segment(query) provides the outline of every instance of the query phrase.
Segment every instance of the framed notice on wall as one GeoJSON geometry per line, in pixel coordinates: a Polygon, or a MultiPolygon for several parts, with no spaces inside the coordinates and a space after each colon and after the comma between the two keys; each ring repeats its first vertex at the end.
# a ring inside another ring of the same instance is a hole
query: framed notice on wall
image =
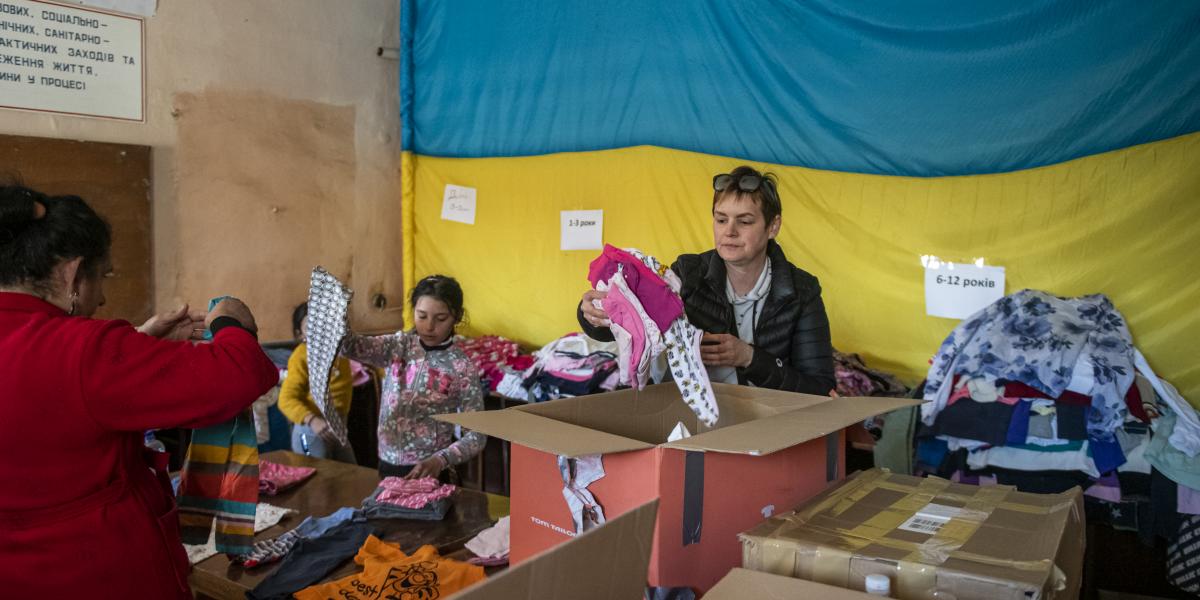
{"type": "Polygon", "coordinates": [[[141,18],[40,0],[0,0],[0,107],[6,108],[144,122],[144,22],[141,18]]]}

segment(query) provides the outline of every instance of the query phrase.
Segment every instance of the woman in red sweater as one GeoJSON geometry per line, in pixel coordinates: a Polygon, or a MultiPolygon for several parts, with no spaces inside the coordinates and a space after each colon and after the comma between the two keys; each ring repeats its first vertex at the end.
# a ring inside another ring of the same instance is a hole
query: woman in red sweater
{"type": "Polygon", "coordinates": [[[161,453],[146,454],[142,438],[145,429],[205,426],[230,419],[277,382],[277,371],[257,343],[255,320],[244,304],[233,299],[219,303],[203,321],[214,333],[212,344],[194,344],[187,340],[204,329],[185,309],[155,317],[138,329],[124,322],[89,318],[104,302],[103,279],[111,273],[109,224],[76,196],[47,196],[20,186],[0,186],[0,596],[40,598],[192,598],[187,582],[189,565],[181,544],[176,508],[161,453]]]}

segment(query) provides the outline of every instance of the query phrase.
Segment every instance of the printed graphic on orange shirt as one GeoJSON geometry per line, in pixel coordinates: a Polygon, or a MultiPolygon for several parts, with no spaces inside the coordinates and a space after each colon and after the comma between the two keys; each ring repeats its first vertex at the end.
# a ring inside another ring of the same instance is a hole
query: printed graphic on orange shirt
{"type": "Polygon", "coordinates": [[[437,569],[437,564],[428,560],[398,567],[392,567],[386,577],[380,598],[384,600],[433,600],[440,597],[437,569]]]}
{"type": "Polygon", "coordinates": [[[429,561],[422,561],[416,563],[390,568],[380,589],[357,578],[351,579],[346,589],[337,590],[339,597],[349,600],[435,600],[441,597],[438,580],[437,564],[429,561]]]}

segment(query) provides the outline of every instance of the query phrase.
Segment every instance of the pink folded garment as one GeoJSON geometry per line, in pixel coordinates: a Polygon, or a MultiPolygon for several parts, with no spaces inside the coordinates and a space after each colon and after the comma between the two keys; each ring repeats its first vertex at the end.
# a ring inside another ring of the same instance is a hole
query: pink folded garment
{"type": "Polygon", "coordinates": [[[379,486],[382,490],[376,498],[376,502],[392,504],[416,510],[424,508],[432,502],[449,497],[456,490],[456,486],[448,484],[441,484],[436,478],[430,477],[409,480],[398,477],[387,477],[380,482],[379,486]]]}
{"type": "Polygon", "coordinates": [[[259,464],[259,491],[260,495],[272,496],[295,487],[316,473],[316,468],[283,465],[260,459],[259,464]]]}

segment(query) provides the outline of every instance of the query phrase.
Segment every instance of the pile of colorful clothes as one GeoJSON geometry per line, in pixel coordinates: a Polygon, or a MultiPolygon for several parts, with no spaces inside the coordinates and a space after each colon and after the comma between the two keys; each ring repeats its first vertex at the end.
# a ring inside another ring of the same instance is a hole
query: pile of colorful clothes
{"type": "Polygon", "coordinates": [[[593,300],[594,304],[606,312],[610,320],[609,328],[618,345],[618,367],[621,384],[641,389],[651,381],[651,369],[659,356],[666,356],[670,374],[679,390],[683,400],[704,424],[711,427],[717,422],[719,411],[709,377],[699,355],[702,333],[687,320],[680,294],[681,282],[676,274],[653,257],[631,248],[622,250],[607,244],[601,255],[590,263],[588,278],[595,290],[607,292],[603,300],[593,300]]]}
{"type": "Polygon", "coordinates": [[[533,354],[534,362],[522,375],[504,378],[496,391],[506,396],[536,402],[616,390],[619,380],[617,357],[617,344],[609,342],[599,342],[579,333],[571,333],[552,342],[533,354]]]}
{"type": "Polygon", "coordinates": [[[906,397],[910,392],[910,388],[902,383],[892,374],[868,367],[858,354],[848,354],[834,350],[834,367],[837,384],[836,390],[839,395],[845,397],[865,397],[872,396],[895,397],[906,397]]]}
{"type": "Polygon", "coordinates": [[[522,353],[518,343],[503,337],[490,335],[476,338],[456,337],[455,343],[459,346],[478,369],[485,384],[494,393],[507,373],[518,374],[530,368],[534,362],[534,356],[522,353]]]}
{"type": "Polygon", "coordinates": [[[1076,485],[1085,488],[1089,517],[1139,532],[1148,543],[1158,536],[1169,543],[1198,534],[1200,500],[1200,414],[1167,382],[1158,377],[1134,345],[1124,318],[1103,294],[1066,299],[1031,289],[1002,298],[964,321],[948,336],[933,360],[924,386],[917,449],[918,469],[967,483],[1012,485],[1025,492],[1059,492],[1076,485]]]}
{"type": "Polygon", "coordinates": [[[361,597],[365,588],[371,590],[371,597],[438,598],[450,595],[485,579],[483,567],[441,557],[433,546],[422,546],[411,554],[404,553],[398,544],[386,542],[375,536],[375,528],[365,520],[364,512],[343,508],[332,514],[318,519],[308,518],[296,528],[274,539],[257,543],[254,552],[238,561],[248,568],[278,562],[279,566],[245,596],[250,600],[258,600],[361,597]],[[318,583],[351,558],[362,568],[359,572],[327,583],[318,583]]]}

